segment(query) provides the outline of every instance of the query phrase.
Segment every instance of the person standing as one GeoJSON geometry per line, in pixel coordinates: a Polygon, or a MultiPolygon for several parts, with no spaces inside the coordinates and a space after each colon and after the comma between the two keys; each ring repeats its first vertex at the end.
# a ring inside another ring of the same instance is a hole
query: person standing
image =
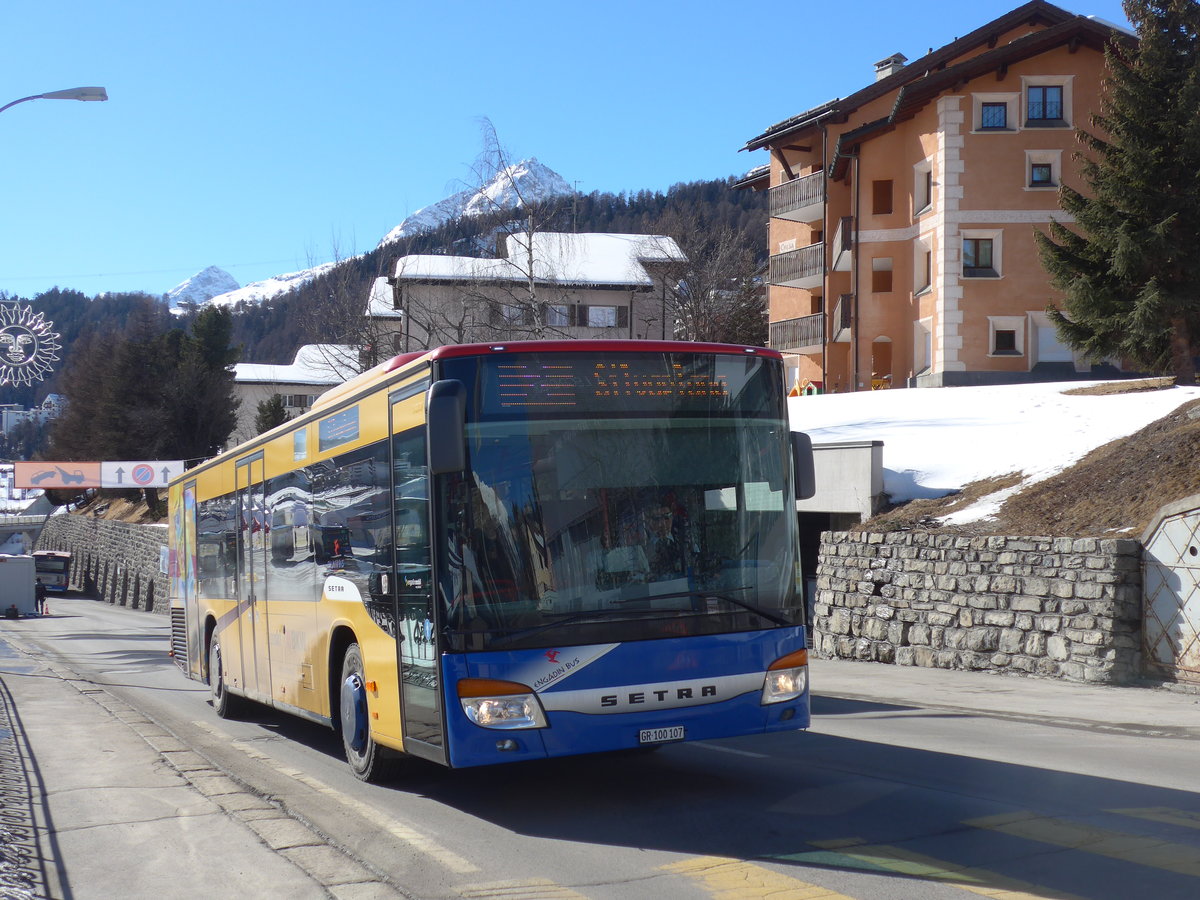
{"type": "Polygon", "coordinates": [[[35,604],[38,615],[44,615],[46,602],[46,589],[40,578],[35,579],[35,604]]]}

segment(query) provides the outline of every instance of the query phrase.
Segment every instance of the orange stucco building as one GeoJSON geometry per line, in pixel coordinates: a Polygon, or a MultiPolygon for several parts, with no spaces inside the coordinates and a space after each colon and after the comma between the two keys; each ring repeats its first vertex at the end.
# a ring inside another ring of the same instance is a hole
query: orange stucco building
{"type": "Polygon", "coordinates": [[[1052,219],[1070,223],[1057,201],[1062,182],[1083,190],[1072,155],[1080,149],[1074,129],[1091,126],[1105,75],[1104,45],[1130,32],[1041,2],[1030,2],[910,64],[900,53],[876,63],[876,80],[861,90],[780,122],[747,142],[745,150],[769,149],[771,163],[749,173],[739,186],[770,190],[770,345],[786,354],[795,379],[834,392],[884,387],[989,384],[1115,374],[1112,365],[1094,368],[1061,343],[1044,310],[1058,296],[1039,260],[1033,234],[1052,219]]]}

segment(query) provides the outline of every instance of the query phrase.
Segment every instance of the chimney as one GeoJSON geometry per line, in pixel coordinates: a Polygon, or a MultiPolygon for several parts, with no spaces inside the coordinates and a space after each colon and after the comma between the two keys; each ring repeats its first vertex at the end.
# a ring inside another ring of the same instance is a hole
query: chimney
{"type": "Polygon", "coordinates": [[[875,63],[875,80],[879,81],[889,76],[903,68],[907,62],[907,58],[902,53],[896,53],[891,56],[875,63]]]}

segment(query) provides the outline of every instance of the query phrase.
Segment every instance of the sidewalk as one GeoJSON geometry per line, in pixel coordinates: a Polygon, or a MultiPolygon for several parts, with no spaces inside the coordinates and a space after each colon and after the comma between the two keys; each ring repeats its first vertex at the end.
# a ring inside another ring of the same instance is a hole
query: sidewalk
{"type": "Polygon", "coordinates": [[[59,900],[108,900],[123,897],[219,898],[285,896],[292,900],[335,897],[353,900],[400,895],[271,802],[239,786],[160,727],[111,694],[37,654],[21,637],[19,624],[4,624],[0,639],[0,896],[21,900],[44,897],[59,900]]]}
{"type": "Polygon", "coordinates": [[[1155,686],[1137,687],[1092,685],[1038,678],[881,664],[838,659],[813,659],[809,665],[813,695],[903,706],[930,707],[1072,727],[1079,727],[1137,735],[1200,739],[1200,693],[1155,686]]]}

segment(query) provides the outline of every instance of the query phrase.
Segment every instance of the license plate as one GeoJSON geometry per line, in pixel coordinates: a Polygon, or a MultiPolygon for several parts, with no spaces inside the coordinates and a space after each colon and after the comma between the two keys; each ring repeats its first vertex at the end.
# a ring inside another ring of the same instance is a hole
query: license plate
{"type": "Polygon", "coordinates": [[[683,740],[685,736],[685,726],[672,726],[640,730],[638,735],[639,743],[644,744],[659,743],[683,740]]]}

